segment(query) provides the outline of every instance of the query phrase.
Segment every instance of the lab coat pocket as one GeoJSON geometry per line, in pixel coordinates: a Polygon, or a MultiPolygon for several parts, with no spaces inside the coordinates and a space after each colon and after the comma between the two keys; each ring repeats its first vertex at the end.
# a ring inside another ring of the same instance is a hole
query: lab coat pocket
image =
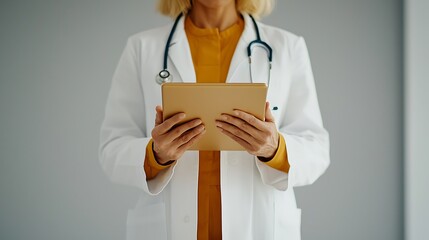
{"type": "Polygon", "coordinates": [[[141,208],[133,209],[128,211],[127,222],[127,240],[147,239],[148,240],[163,240],[167,239],[166,219],[165,214],[165,203],[157,203],[155,204],[148,205],[141,208]]]}
{"type": "Polygon", "coordinates": [[[275,231],[276,233],[276,239],[281,240],[279,239],[296,240],[300,240],[301,238],[301,209],[297,208],[294,208],[290,209],[286,209],[280,213],[278,217],[276,226],[277,226],[275,231]]]}
{"type": "Polygon", "coordinates": [[[282,110],[282,105],[281,107],[280,101],[278,97],[272,95],[267,97],[267,101],[269,102],[270,106],[270,110],[274,118],[276,125],[277,126],[278,126],[281,115],[280,114],[282,110]]]}

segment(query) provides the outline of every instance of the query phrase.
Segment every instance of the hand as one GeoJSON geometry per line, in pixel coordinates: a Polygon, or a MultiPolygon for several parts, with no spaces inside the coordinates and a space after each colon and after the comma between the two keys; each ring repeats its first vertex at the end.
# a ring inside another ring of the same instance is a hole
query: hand
{"type": "Polygon", "coordinates": [[[163,121],[163,111],[161,106],[156,106],[156,113],[155,126],[152,131],[153,147],[156,160],[160,163],[164,164],[170,161],[179,159],[184,153],[187,150],[198,140],[202,137],[206,130],[200,119],[194,119],[182,124],[178,123],[185,118],[185,113],[180,113],[176,114],[169,118],[163,121]]]}
{"type": "Polygon", "coordinates": [[[271,159],[275,154],[278,148],[279,140],[279,135],[275,124],[274,119],[269,107],[268,101],[265,106],[265,121],[260,120],[254,116],[245,112],[238,110],[234,110],[234,115],[222,114],[220,118],[216,122],[216,126],[220,131],[234,140],[246,149],[246,151],[253,155],[264,158],[271,159]]]}

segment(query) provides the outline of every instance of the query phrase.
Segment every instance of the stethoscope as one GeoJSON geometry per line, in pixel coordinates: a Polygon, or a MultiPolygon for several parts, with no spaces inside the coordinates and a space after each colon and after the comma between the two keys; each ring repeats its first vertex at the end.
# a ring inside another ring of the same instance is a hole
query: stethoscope
{"type": "MultiPolygon", "coordinates": [[[[253,48],[257,46],[261,47],[266,51],[268,58],[268,63],[269,65],[267,86],[269,87],[271,78],[272,58],[272,48],[265,42],[261,40],[258,26],[253,16],[249,15],[253,23],[256,34],[256,39],[249,43],[247,49],[247,53],[249,61],[250,80],[253,84],[252,73],[252,66],[251,68],[252,62],[251,57],[253,48]]],[[[156,77],[156,82],[161,85],[164,83],[173,82],[173,77],[170,73],[167,68],[167,62],[169,49],[171,42],[173,36],[177,26],[180,19],[183,15],[182,12],[176,19],[170,32],[165,48],[163,62],[163,68],[156,77]]]]}

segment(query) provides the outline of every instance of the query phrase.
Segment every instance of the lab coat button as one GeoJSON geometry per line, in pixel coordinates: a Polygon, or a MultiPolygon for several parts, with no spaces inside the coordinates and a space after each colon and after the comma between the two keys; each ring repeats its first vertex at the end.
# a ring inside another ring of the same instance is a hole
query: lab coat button
{"type": "Polygon", "coordinates": [[[186,215],[183,220],[185,223],[189,223],[190,219],[191,218],[187,215],[186,215]]]}

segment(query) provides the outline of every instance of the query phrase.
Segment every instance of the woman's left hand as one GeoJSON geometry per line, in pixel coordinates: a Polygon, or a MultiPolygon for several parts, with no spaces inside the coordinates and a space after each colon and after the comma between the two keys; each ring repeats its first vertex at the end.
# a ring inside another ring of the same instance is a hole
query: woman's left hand
{"type": "Polygon", "coordinates": [[[254,116],[243,111],[235,110],[232,115],[226,114],[222,114],[219,119],[216,120],[216,126],[220,131],[234,140],[246,149],[250,154],[267,159],[271,159],[275,154],[278,148],[279,138],[279,134],[272,114],[269,107],[269,103],[266,101],[265,110],[265,121],[260,120],[254,116]]]}

